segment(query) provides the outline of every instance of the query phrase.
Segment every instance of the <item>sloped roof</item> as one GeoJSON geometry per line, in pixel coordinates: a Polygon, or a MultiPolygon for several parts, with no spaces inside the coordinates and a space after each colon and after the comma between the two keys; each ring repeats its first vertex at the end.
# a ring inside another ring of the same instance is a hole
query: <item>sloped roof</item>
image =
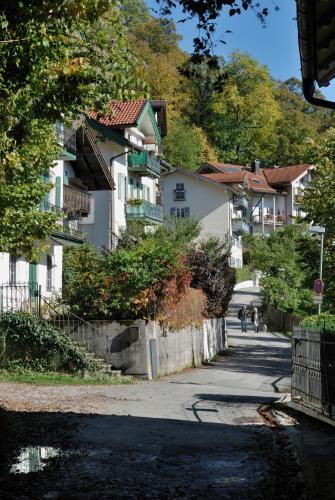
{"type": "Polygon", "coordinates": [[[225,183],[229,184],[232,183],[237,184],[242,183],[244,182],[245,172],[240,171],[242,172],[231,173],[227,173],[221,172],[216,173],[198,174],[213,181],[221,183],[225,183]]]}
{"type": "Polygon", "coordinates": [[[296,165],[286,167],[261,169],[266,179],[269,184],[283,184],[292,182],[305,172],[313,166],[306,164],[302,164],[296,165]]]}
{"type": "Polygon", "coordinates": [[[248,189],[254,192],[267,193],[274,193],[277,191],[271,187],[267,182],[264,176],[261,174],[258,175],[251,172],[244,170],[239,171],[241,172],[233,173],[221,173],[199,174],[202,176],[213,181],[226,184],[240,184],[244,183],[248,189]]]}
{"type": "Polygon", "coordinates": [[[265,177],[261,174],[255,174],[251,172],[245,172],[245,179],[249,190],[250,190],[254,192],[265,193],[276,193],[276,190],[271,187],[268,183],[265,177]]]}
{"type": "Polygon", "coordinates": [[[108,104],[111,110],[111,114],[103,116],[94,111],[90,112],[89,116],[103,125],[108,126],[119,128],[124,128],[138,125],[136,124],[147,102],[146,100],[142,99],[143,100],[119,101],[112,101],[108,104]]]}

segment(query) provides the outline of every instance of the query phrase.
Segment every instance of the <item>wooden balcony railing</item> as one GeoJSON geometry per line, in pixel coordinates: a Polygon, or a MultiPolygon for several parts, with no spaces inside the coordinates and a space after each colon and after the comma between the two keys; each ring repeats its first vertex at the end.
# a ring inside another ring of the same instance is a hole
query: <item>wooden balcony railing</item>
{"type": "Polygon", "coordinates": [[[63,206],[66,211],[79,212],[83,214],[87,214],[90,212],[91,196],[90,194],[86,192],[76,188],[67,185],[63,185],[63,206]]]}

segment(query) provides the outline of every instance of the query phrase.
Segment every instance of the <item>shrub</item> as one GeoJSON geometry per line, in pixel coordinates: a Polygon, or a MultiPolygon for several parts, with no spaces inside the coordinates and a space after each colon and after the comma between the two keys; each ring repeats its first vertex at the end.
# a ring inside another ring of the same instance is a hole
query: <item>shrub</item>
{"type": "Polygon", "coordinates": [[[206,296],[206,307],[205,314],[209,317],[220,317],[226,314],[229,302],[232,296],[234,287],[236,283],[234,269],[231,268],[229,263],[230,257],[230,248],[228,243],[217,238],[212,237],[200,242],[192,249],[189,255],[189,264],[191,268],[192,276],[191,286],[195,288],[201,288],[206,296]]]}
{"type": "Polygon", "coordinates": [[[115,251],[99,254],[92,246],[86,245],[76,249],[71,249],[66,252],[64,264],[64,279],[63,296],[65,300],[77,314],[85,314],[93,317],[117,319],[146,318],[152,316],[153,304],[163,311],[168,306],[173,307],[188,288],[191,279],[190,270],[185,258],[189,243],[199,234],[199,222],[191,220],[169,221],[165,226],[160,226],[155,232],[149,233],[143,232],[143,227],[135,226],[121,234],[115,251]]]}
{"type": "Polygon", "coordinates": [[[306,318],[301,322],[301,326],[305,329],[309,329],[314,330],[321,332],[330,333],[335,334],[335,315],[326,312],[319,315],[313,315],[306,318]]]}
{"type": "Polygon", "coordinates": [[[58,370],[64,372],[86,372],[94,373],[98,368],[97,363],[91,360],[84,351],[79,348],[65,333],[52,325],[42,318],[38,318],[28,313],[5,313],[0,320],[0,368],[10,369],[14,367],[42,371],[58,370]]]}

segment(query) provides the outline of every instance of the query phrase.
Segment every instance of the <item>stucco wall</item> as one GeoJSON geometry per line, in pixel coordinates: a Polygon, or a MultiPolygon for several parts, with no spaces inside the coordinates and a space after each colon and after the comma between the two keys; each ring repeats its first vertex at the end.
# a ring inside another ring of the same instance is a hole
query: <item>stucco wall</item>
{"type": "Polygon", "coordinates": [[[73,339],[85,345],[87,349],[106,361],[115,369],[121,369],[125,374],[142,375],[150,379],[156,376],[177,372],[189,367],[200,366],[203,361],[208,361],[228,346],[225,334],[224,322],[220,317],[219,319],[204,320],[201,327],[194,327],[190,326],[177,331],[170,330],[166,331],[161,328],[158,322],[138,320],[131,322],[122,323],[105,321],[90,321],[97,330],[92,329],[88,324],[69,332],[73,339]]]}
{"type": "Polygon", "coordinates": [[[210,184],[199,177],[192,177],[179,171],[166,176],[162,179],[162,198],[165,213],[170,214],[171,208],[180,208],[189,207],[190,211],[190,215],[200,219],[202,224],[201,237],[212,235],[222,237],[229,235],[230,230],[229,225],[229,200],[231,193],[214,184],[210,184]],[[176,188],[176,183],[184,183],[185,187],[185,201],[174,201],[174,191],[176,188]]]}

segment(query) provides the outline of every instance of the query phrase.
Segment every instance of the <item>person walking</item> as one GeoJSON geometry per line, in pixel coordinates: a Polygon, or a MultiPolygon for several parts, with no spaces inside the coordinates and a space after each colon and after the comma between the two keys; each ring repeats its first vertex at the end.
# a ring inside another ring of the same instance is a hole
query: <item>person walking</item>
{"type": "Polygon", "coordinates": [[[241,331],[243,332],[247,332],[247,322],[248,314],[246,305],[242,305],[244,306],[239,310],[238,315],[239,320],[240,318],[241,324],[241,331]]]}
{"type": "Polygon", "coordinates": [[[252,314],[252,318],[251,318],[254,325],[255,333],[257,333],[259,332],[260,316],[259,312],[257,307],[254,307],[253,310],[252,314]]]}

